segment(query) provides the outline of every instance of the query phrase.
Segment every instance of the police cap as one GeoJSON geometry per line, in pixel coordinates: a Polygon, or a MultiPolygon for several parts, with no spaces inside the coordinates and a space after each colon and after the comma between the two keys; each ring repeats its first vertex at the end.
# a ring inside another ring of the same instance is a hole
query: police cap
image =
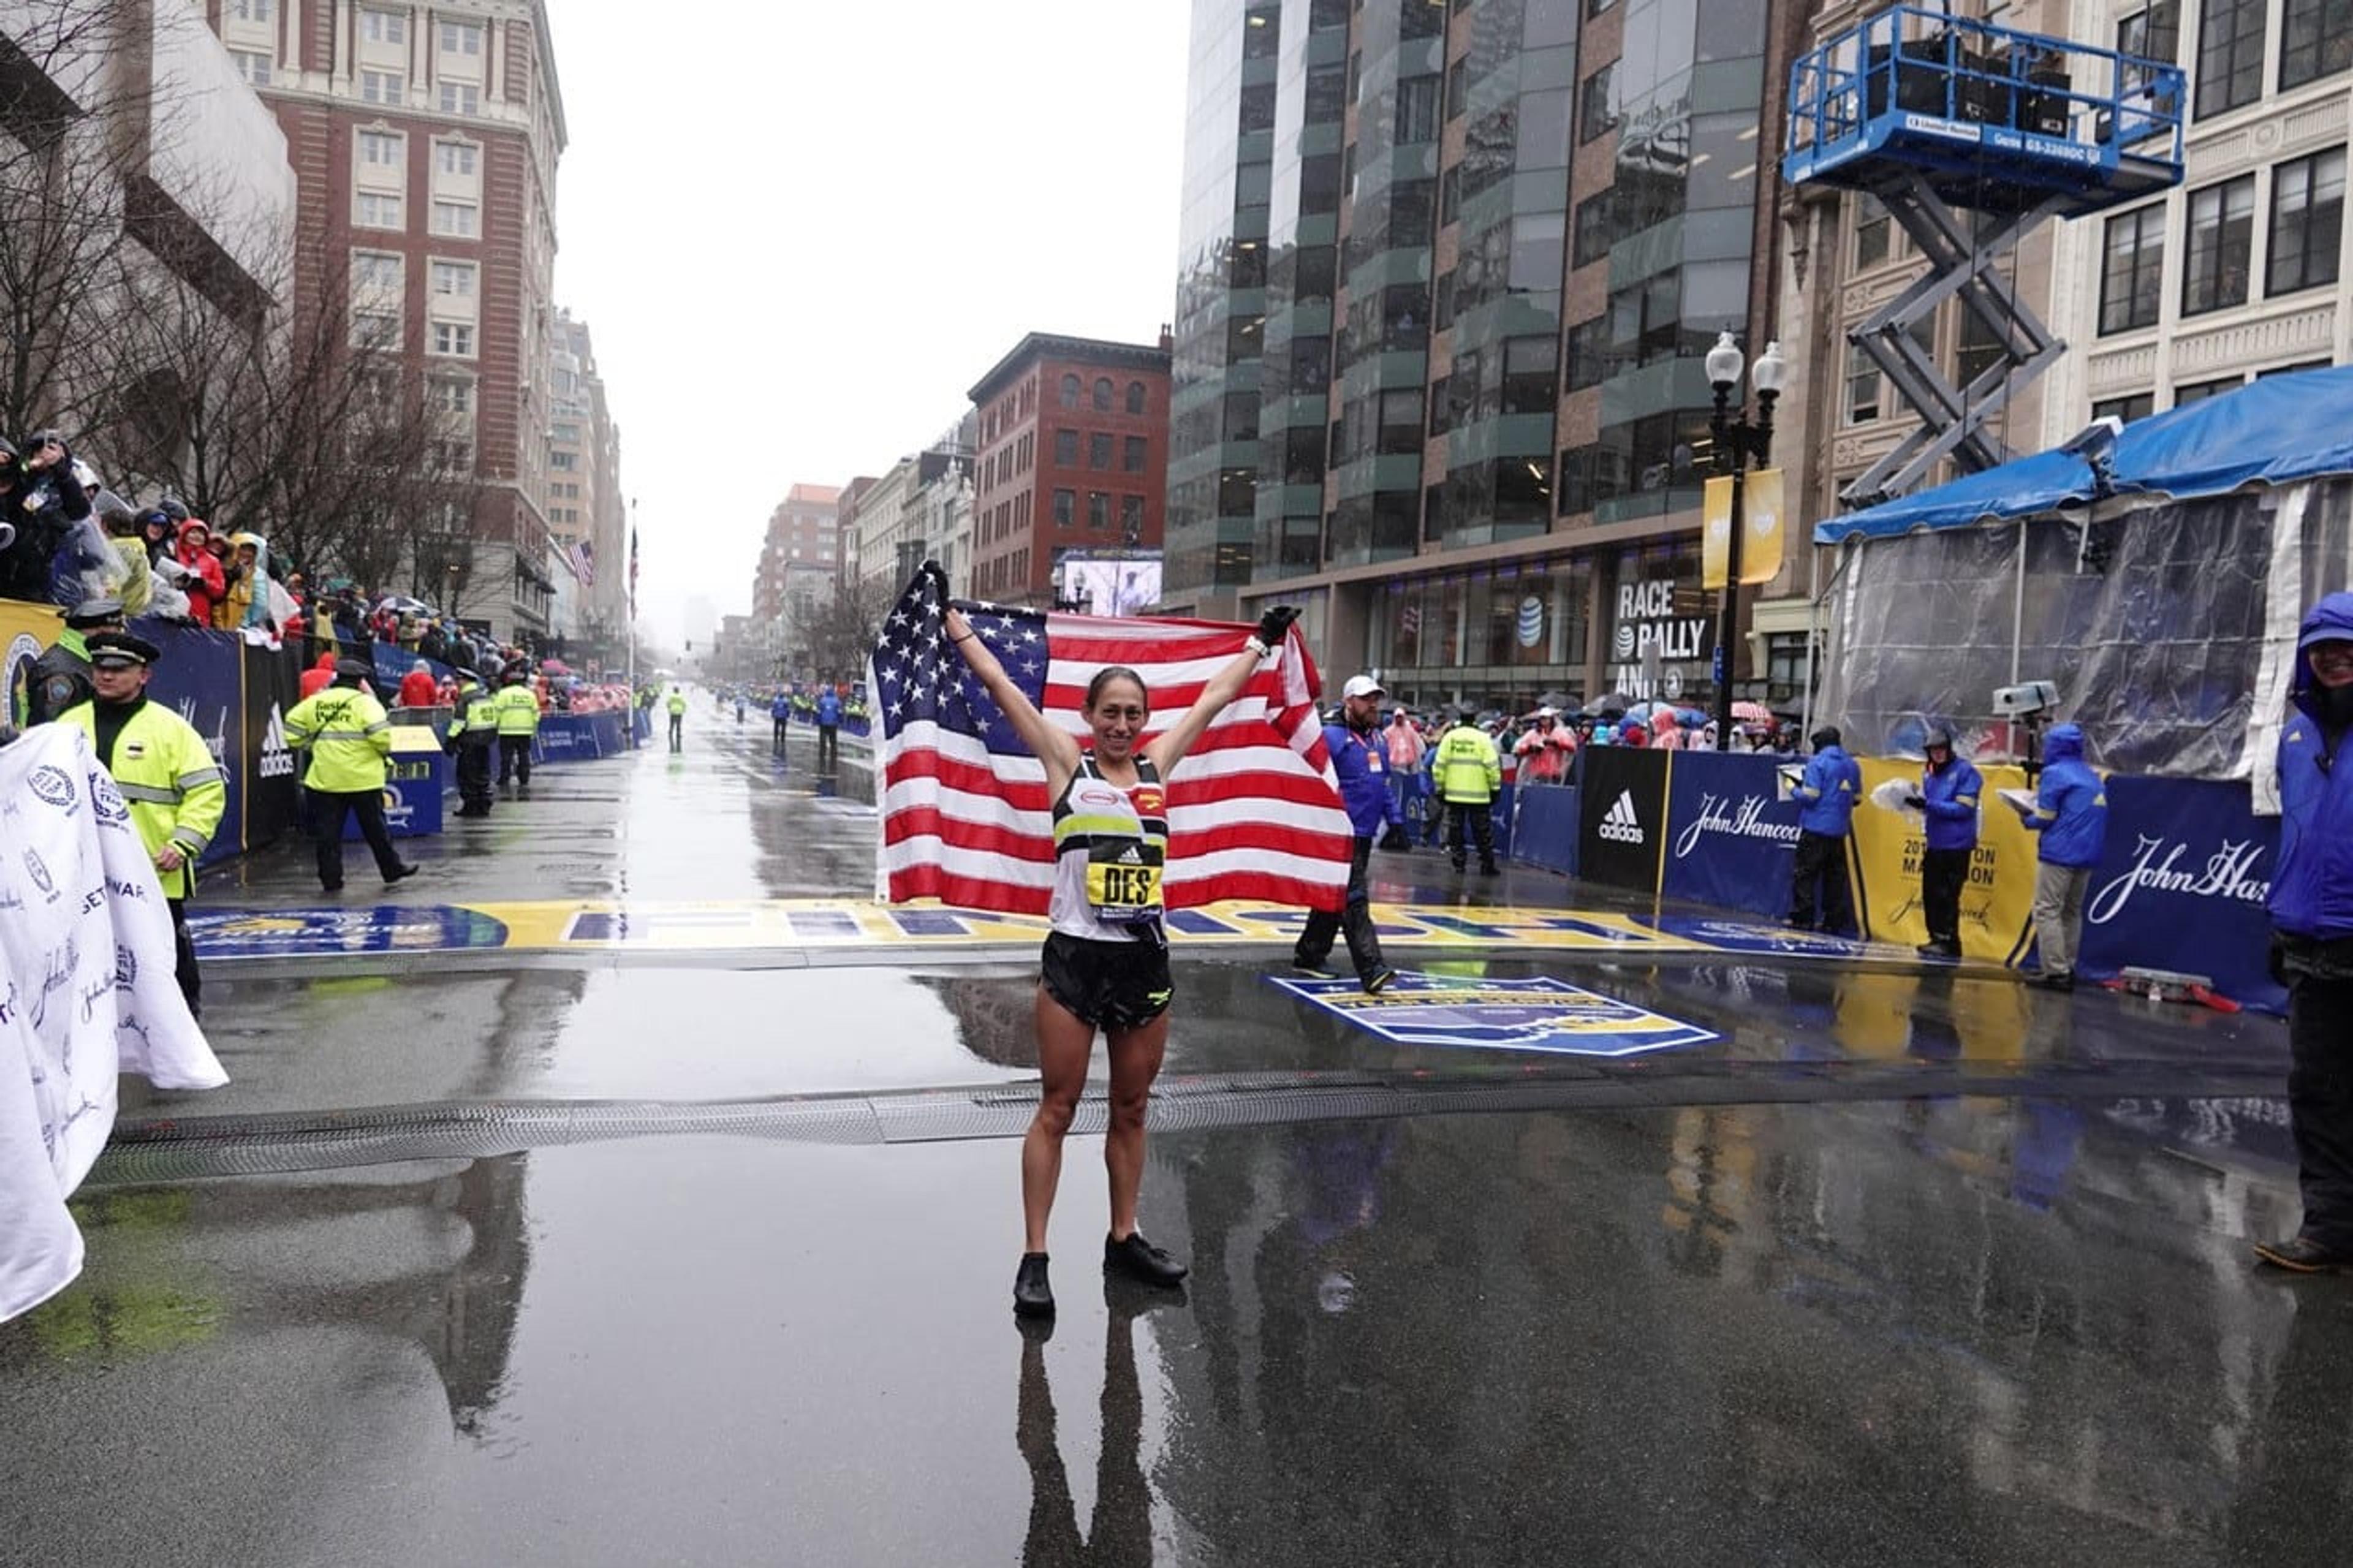
{"type": "Polygon", "coordinates": [[[157,646],[142,637],[125,631],[100,631],[86,638],[86,650],[93,668],[116,668],[150,666],[160,659],[161,650],[157,646]]]}
{"type": "Polygon", "coordinates": [[[113,598],[97,598],[80,602],[65,616],[65,626],[75,630],[86,630],[121,624],[124,618],[123,606],[120,600],[113,598]]]}

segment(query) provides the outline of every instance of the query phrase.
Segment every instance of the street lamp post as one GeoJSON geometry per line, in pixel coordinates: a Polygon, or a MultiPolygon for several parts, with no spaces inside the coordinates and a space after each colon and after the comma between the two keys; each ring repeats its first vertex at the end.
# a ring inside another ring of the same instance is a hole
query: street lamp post
{"type": "Polygon", "coordinates": [[[1777,342],[1769,342],[1750,373],[1757,397],[1757,414],[1753,423],[1744,409],[1736,418],[1731,405],[1744,369],[1744,355],[1727,330],[1705,356],[1705,370],[1715,392],[1711,425],[1715,468],[1732,478],[1726,573],[1715,651],[1717,750],[1728,750],[1733,727],[1732,697],[1745,529],[1744,473],[1751,459],[1759,470],[1768,466],[1774,407],[1788,369],[1777,342]]]}

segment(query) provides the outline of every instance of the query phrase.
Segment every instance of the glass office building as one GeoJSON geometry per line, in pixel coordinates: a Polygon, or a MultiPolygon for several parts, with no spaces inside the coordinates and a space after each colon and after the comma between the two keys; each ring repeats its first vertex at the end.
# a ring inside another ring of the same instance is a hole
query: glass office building
{"type": "Polygon", "coordinates": [[[1704,705],[1710,697],[1714,599],[1699,591],[1699,486],[1712,457],[1703,356],[1719,331],[1769,337],[1770,282],[1753,263],[1774,195],[1773,138],[1759,127],[1769,59],[1766,0],[1286,0],[1272,7],[1198,4],[1187,205],[1179,342],[1223,354],[1219,437],[1198,419],[1173,447],[1169,605],[1190,607],[1222,591],[1240,616],[1277,598],[1300,604],[1317,656],[1336,673],[1372,668],[1406,701],[1514,705],[1555,692],[1590,698],[1615,690],[1704,705]],[[1220,300],[1201,238],[1241,212],[1264,218],[1264,268],[1230,269],[1220,300]],[[1272,9],[1268,73],[1235,78],[1214,48],[1272,9]],[[1230,575],[1197,548],[1178,553],[1178,517],[1197,514],[1219,541],[1248,539],[1230,575]],[[1231,442],[1242,363],[1253,363],[1259,442],[1246,465],[1231,442]],[[1272,90],[1266,140],[1208,135],[1202,118],[1252,125],[1244,99],[1263,84],[1272,90]],[[1243,472],[1252,491],[1247,536],[1237,528],[1243,472]]]}

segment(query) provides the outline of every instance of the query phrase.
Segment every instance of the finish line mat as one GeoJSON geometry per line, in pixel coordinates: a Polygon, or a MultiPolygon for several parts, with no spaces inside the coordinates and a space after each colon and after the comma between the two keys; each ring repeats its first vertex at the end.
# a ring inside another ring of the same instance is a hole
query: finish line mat
{"type": "MultiPolygon", "coordinates": [[[[538,901],[297,908],[267,910],[192,907],[187,917],[199,955],[211,962],[404,953],[829,952],[875,950],[904,954],[1003,951],[1009,956],[1032,952],[1048,930],[1045,920],[923,905],[886,906],[871,900],[814,899],[698,902],[538,901]]],[[[1905,950],[1724,919],[1377,902],[1374,916],[1384,945],[1401,949],[1655,953],[1717,953],[1914,963],[1905,950]]],[[[1182,952],[1293,942],[1305,916],[1297,908],[1237,902],[1173,912],[1168,921],[1173,945],[1182,952]]]]}
{"type": "Polygon", "coordinates": [[[1721,1037],[1715,1033],[1554,978],[1462,980],[1401,971],[1378,995],[1366,995],[1354,979],[1303,979],[1269,975],[1270,983],[1386,1040],[1404,1045],[1506,1049],[1614,1058],[1707,1043],[1721,1037]]]}

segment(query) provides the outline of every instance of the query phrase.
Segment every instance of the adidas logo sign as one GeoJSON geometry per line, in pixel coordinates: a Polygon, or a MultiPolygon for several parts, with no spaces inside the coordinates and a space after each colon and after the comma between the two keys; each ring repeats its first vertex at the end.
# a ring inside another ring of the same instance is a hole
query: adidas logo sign
{"type": "Polygon", "coordinates": [[[282,712],[277,704],[273,702],[259,752],[257,772],[260,778],[290,777],[295,773],[295,760],[285,738],[282,712]]]}
{"type": "Polygon", "coordinates": [[[1609,809],[1598,831],[1600,838],[1641,847],[1646,841],[1630,789],[1623,791],[1609,809]]]}
{"type": "Polygon", "coordinates": [[[1126,865],[1134,865],[1141,864],[1141,855],[1135,847],[1129,847],[1120,855],[1119,863],[1126,865]]]}

